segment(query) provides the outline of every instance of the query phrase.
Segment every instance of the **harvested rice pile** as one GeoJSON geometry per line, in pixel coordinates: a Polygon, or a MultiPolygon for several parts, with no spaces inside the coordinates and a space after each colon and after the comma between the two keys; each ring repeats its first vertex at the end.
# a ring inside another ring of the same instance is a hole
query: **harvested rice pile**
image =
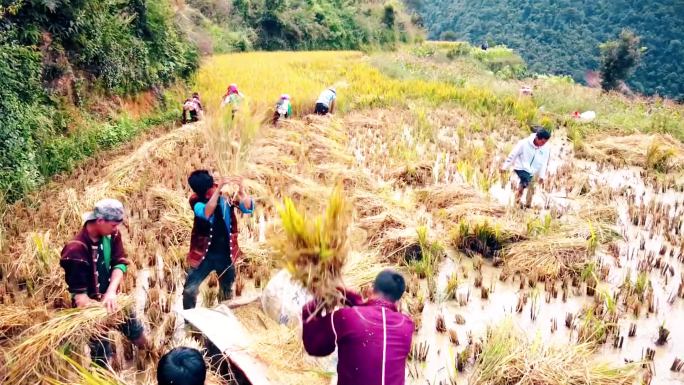
{"type": "Polygon", "coordinates": [[[611,163],[619,166],[628,165],[649,168],[680,169],[684,164],[684,149],[679,141],[669,135],[654,135],[636,134],[622,137],[610,137],[599,140],[586,141],[583,146],[582,154],[587,156],[599,162],[611,163]]]}
{"type": "Polygon", "coordinates": [[[475,369],[469,383],[475,385],[547,385],[570,384],[619,385],[633,384],[639,378],[639,366],[635,364],[620,366],[598,361],[593,355],[594,351],[591,344],[567,344],[552,346],[541,344],[537,340],[531,341],[525,336],[523,331],[517,329],[509,317],[487,331],[487,337],[476,363],[475,369]]]}
{"type": "Polygon", "coordinates": [[[85,308],[65,310],[57,314],[45,323],[36,325],[20,336],[20,341],[7,352],[6,365],[0,372],[5,373],[6,377],[3,382],[7,384],[22,384],[54,373],[57,368],[61,367],[62,360],[59,356],[59,352],[67,351],[87,344],[91,337],[106,334],[109,329],[114,328],[123,322],[127,311],[129,311],[133,301],[130,297],[119,297],[119,310],[112,314],[108,314],[106,309],[99,304],[95,303],[85,308]]]}

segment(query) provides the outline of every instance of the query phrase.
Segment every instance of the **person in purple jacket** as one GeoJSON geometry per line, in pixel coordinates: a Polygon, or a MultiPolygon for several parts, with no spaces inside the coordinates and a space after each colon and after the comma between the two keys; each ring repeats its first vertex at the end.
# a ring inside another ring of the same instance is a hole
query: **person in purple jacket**
{"type": "Polygon", "coordinates": [[[303,342],[308,355],[320,357],[332,354],[338,347],[338,385],[404,385],[406,361],[411,348],[414,325],[411,319],[397,310],[397,303],[405,292],[406,286],[404,278],[393,270],[384,270],[376,277],[371,298],[365,304],[360,295],[349,291],[345,292],[347,307],[338,309],[326,315],[314,314],[318,305],[314,300],[303,307],[303,342]]]}

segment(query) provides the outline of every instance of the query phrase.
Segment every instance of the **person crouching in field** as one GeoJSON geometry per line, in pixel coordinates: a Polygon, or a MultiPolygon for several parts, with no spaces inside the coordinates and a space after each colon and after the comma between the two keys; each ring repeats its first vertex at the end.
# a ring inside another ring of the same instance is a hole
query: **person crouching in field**
{"type": "Polygon", "coordinates": [[[223,179],[217,184],[209,172],[205,170],[196,170],[189,176],[188,182],[194,193],[190,198],[190,205],[194,213],[194,222],[191,234],[190,249],[188,256],[189,271],[183,292],[183,309],[195,308],[198,291],[201,284],[213,270],[219,277],[220,295],[219,300],[223,301],[232,298],[232,287],[235,277],[235,269],[234,264],[242,254],[238,244],[238,225],[235,209],[239,209],[242,213],[251,214],[254,208],[253,200],[245,193],[241,179],[237,177],[230,179],[223,179]],[[238,188],[237,200],[230,201],[221,195],[221,188],[230,183],[236,184],[238,188]]]}
{"type": "Polygon", "coordinates": [[[230,84],[227,90],[227,93],[223,96],[222,101],[222,107],[228,104],[231,106],[232,112],[232,118],[234,118],[235,114],[239,109],[242,102],[244,98],[243,94],[239,92],[237,84],[230,84]]]}
{"type": "MultiPolygon", "coordinates": [[[[515,197],[516,204],[520,202],[524,189],[528,187],[533,181],[535,175],[538,175],[539,183],[543,183],[546,173],[549,160],[550,148],[547,143],[551,135],[546,129],[539,129],[527,138],[520,140],[511,152],[502,167],[502,170],[506,171],[512,166],[520,181],[519,187],[515,197]]],[[[532,193],[528,191],[528,194],[532,193]]]]}
{"type": "Polygon", "coordinates": [[[203,112],[203,108],[200,101],[198,93],[194,93],[192,98],[187,99],[183,105],[183,112],[182,123],[185,124],[188,122],[188,114],[190,122],[195,122],[199,120],[199,115],[203,112]]]}
{"type": "Polygon", "coordinates": [[[326,115],[329,113],[334,113],[334,110],[336,98],[336,90],[334,87],[330,87],[321,93],[317,101],[315,108],[315,114],[320,115],[326,115]]]}
{"type": "Polygon", "coordinates": [[[290,96],[287,94],[282,94],[278,102],[277,102],[274,114],[273,123],[275,125],[277,125],[278,120],[282,118],[289,118],[291,114],[291,109],[290,96]]]}
{"type": "Polygon", "coordinates": [[[315,312],[319,307],[317,301],[312,301],[303,307],[303,343],[308,355],[322,357],[332,354],[338,348],[338,384],[343,385],[357,384],[370,385],[403,385],[405,381],[405,368],[408,355],[411,348],[414,323],[410,318],[399,311],[398,303],[406,289],[405,279],[398,273],[391,270],[384,270],[376,277],[371,298],[365,304],[359,294],[344,291],[347,307],[335,310],[325,315],[315,312]]]}
{"type": "MultiPolygon", "coordinates": [[[[121,236],[117,229],[124,219],[124,207],[118,200],[105,199],[96,203],[93,211],[83,215],[84,225],[81,231],[62,249],[60,264],[65,272],[65,279],[76,307],[84,307],[95,301],[99,302],[111,313],[118,310],[117,299],[117,291],[127,269],[129,261],[126,257],[121,236]]],[[[134,313],[130,312],[126,320],[119,328],[123,335],[141,349],[146,349],[148,344],[143,326],[137,319],[134,313]]],[[[89,343],[92,361],[102,367],[106,367],[112,355],[112,349],[106,334],[92,339],[89,343]]]]}

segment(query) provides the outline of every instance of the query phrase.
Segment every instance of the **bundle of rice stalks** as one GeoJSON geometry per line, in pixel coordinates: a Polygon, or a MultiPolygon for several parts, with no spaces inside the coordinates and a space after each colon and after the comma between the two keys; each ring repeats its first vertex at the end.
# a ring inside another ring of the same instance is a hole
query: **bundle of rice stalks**
{"type": "Polygon", "coordinates": [[[54,373],[56,369],[60,367],[61,358],[58,352],[69,351],[82,347],[94,336],[106,334],[108,330],[124,322],[128,309],[133,305],[133,298],[122,296],[118,298],[119,310],[111,314],[98,303],[93,303],[88,307],[61,311],[46,322],[32,327],[21,335],[26,337],[7,351],[6,362],[1,371],[5,374],[4,384],[16,384],[29,383],[31,379],[39,378],[54,373]]]}
{"type": "Polygon", "coordinates": [[[9,338],[13,338],[17,336],[26,329],[36,324],[46,321],[49,318],[47,310],[44,306],[32,309],[21,305],[11,304],[13,305],[4,305],[0,314],[0,339],[9,338]]]}
{"type": "Polygon", "coordinates": [[[471,215],[478,215],[490,217],[503,217],[506,213],[506,207],[484,199],[479,199],[471,198],[471,200],[459,203],[446,209],[445,214],[448,219],[454,222],[458,222],[465,217],[471,215]]]}
{"type": "Polygon", "coordinates": [[[334,185],[339,183],[343,183],[348,187],[359,188],[372,191],[376,190],[378,183],[370,174],[358,169],[350,169],[337,164],[318,164],[315,169],[316,177],[330,185],[334,185]]]}
{"type": "Polygon", "coordinates": [[[600,162],[605,162],[613,164],[619,167],[626,164],[664,172],[670,169],[680,169],[684,163],[684,154],[680,143],[670,135],[652,135],[636,134],[622,137],[612,137],[596,141],[586,141],[583,150],[586,155],[600,162]]]}
{"type": "Polygon", "coordinates": [[[32,232],[27,234],[25,238],[25,242],[22,249],[18,255],[10,260],[10,272],[14,274],[20,282],[26,282],[30,284],[34,284],[43,277],[47,276],[49,272],[54,271],[57,267],[60,256],[59,252],[52,244],[50,240],[51,236],[50,231],[43,233],[32,232]]]}
{"type": "Polygon", "coordinates": [[[479,193],[473,186],[466,184],[451,183],[447,185],[441,185],[428,187],[416,190],[415,194],[418,201],[424,204],[430,209],[441,209],[450,207],[475,198],[479,198],[479,193]]]}
{"type": "Polygon", "coordinates": [[[277,238],[273,243],[281,258],[283,265],[292,275],[294,280],[298,281],[305,288],[317,299],[321,301],[321,306],[331,310],[343,300],[342,294],[335,288],[342,284],[341,277],[343,268],[346,263],[348,254],[348,241],[349,227],[351,220],[351,206],[347,201],[342,190],[342,185],[338,185],[334,190],[324,213],[315,218],[309,218],[296,209],[293,202],[288,198],[284,198],[284,206],[278,209],[282,220],[283,235],[277,238]]]}
{"type": "Polygon", "coordinates": [[[593,204],[587,200],[579,202],[580,209],[576,213],[577,217],[586,221],[590,221],[594,223],[601,223],[616,224],[618,217],[617,207],[615,205],[607,204],[593,204]]]}
{"type": "Polygon", "coordinates": [[[478,253],[485,257],[490,258],[499,255],[502,249],[507,248],[510,244],[528,239],[527,235],[516,228],[509,226],[504,222],[497,221],[493,221],[488,218],[481,218],[468,221],[462,219],[458,227],[451,230],[451,242],[454,247],[465,251],[478,253]]]}
{"type": "Polygon", "coordinates": [[[488,331],[487,339],[477,360],[474,372],[469,382],[475,385],[547,385],[570,384],[620,385],[634,384],[640,373],[638,365],[632,364],[620,366],[605,362],[597,361],[593,355],[594,350],[591,344],[564,345],[552,346],[540,344],[538,339],[534,341],[529,341],[522,331],[517,329],[509,317],[488,331]]]}
{"type": "Polygon", "coordinates": [[[412,186],[426,186],[433,178],[433,169],[434,165],[433,162],[427,161],[421,161],[421,162],[402,165],[397,167],[390,171],[388,175],[392,179],[398,180],[404,184],[412,186]]]}
{"type": "Polygon", "coordinates": [[[354,202],[357,211],[362,218],[380,215],[383,213],[393,213],[396,215],[400,215],[400,210],[402,214],[406,214],[405,210],[412,208],[408,204],[394,200],[392,197],[392,189],[388,188],[383,188],[372,192],[356,189],[354,195],[354,202]]]}
{"type": "MultiPolygon", "coordinates": [[[[89,369],[83,366],[73,359],[63,354],[56,352],[57,357],[69,365],[71,369],[67,372],[75,374],[75,379],[72,375],[67,378],[51,378],[56,374],[49,374],[42,378],[47,383],[51,385],[129,385],[124,378],[109,370],[95,366],[89,369]]],[[[56,377],[62,377],[58,375],[56,377]]]]}
{"type": "Polygon", "coordinates": [[[590,261],[595,250],[595,246],[591,240],[580,238],[569,238],[563,235],[552,235],[546,237],[524,241],[512,244],[506,251],[504,258],[504,275],[509,276],[516,273],[529,274],[535,273],[540,277],[557,278],[567,273],[580,273],[590,261]]]}
{"type": "Polygon", "coordinates": [[[234,114],[230,108],[216,111],[207,116],[202,126],[205,137],[220,174],[224,176],[237,174],[243,171],[250,155],[251,146],[255,141],[263,117],[252,110],[248,101],[242,103],[240,110],[234,114]]]}

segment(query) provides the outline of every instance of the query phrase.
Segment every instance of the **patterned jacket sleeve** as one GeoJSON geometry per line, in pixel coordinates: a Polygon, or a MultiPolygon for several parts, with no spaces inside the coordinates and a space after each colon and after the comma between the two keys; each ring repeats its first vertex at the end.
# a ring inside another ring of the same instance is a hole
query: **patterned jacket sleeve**
{"type": "Polygon", "coordinates": [[[83,243],[71,242],[63,249],[60,262],[60,266],[65,270],[65,279],[70,293],[75,294],[82,294],[87,292],[89,283],[88,278],[89,274],[93,275],[91,269],[87,261],[88,257],[86,247],[83,243]]]}

